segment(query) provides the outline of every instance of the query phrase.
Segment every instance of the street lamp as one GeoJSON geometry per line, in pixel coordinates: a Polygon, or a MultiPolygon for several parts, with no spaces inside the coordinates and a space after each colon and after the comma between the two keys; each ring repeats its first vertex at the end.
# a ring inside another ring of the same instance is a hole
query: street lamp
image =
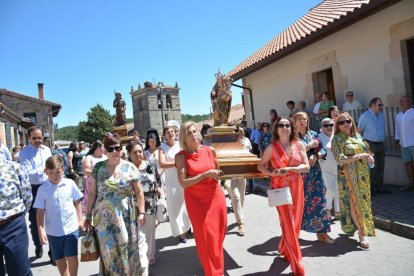
{"type": "Polygon", "coordinates": [[[161,105],[161,115],[162,129],[161,131],[165,130],[164,129],[164,116],[163,103],[163,99],[162,92],[164,87],[163,86],[161,82],[159,82],[158,85],[157,89],[159,93],[159,103],[157,103],[161,105]]]}

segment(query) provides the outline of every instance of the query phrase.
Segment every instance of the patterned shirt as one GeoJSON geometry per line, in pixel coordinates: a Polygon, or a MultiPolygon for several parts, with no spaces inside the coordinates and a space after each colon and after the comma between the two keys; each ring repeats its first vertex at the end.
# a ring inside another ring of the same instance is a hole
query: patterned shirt
{"type": "Polygon", "coordinates": [[[22,150],[19,157],[21,165],[27,170],[29,176],[30,184],[35,185],[39,185],[48,179],[45,173],[44,174],[45,163],[48,157],[52,156],[50,148],[46,147],[47,146],[42,145],[38,148],[34,147],[34,146],[30,144],[22,150]]]}
{"type": "Polygon", "coordinates": [[[0,157],[0,221],[5,220],[11,216],[25,212],[29,209],[32,201],[32,193],[30,184],[29,179],[26,172],[22,169],[21,169],[19,164],[13,161],[9,161],[2,157],[0,157]]]}
{"type": "Polygon", "coordinates": [[[6,146],[2,144],[0,144],[0,156],[2,156],[7,160],[12,161],[11,155],[10,152],[6,146]]]}
{"type": "Polygon", "coordinates": [[[361,115],[358,122],[358,128],[363,131],[363,138],[372,142],[385,142],[385,129],[384,116],[382,112],[376,114],[370,109],[369,109],[361,115]]]}
{"type": "Polygon", "coordinates": [[[155,163],[151,161],[147,161],[147,165],[141,170],[139,170],[140,176],[140,182],[142,186],[144,194],[145,202],[145,213],[149,215],[152,214],[156,211],[157,195],[154,190],[158,187],[161,187],[161,179],[158,173],[155,163]]]}

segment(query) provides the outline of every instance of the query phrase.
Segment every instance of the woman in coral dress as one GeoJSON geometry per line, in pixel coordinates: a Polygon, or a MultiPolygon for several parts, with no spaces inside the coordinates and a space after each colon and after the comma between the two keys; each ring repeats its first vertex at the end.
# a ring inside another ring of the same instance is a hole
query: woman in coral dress
{"type": "Polygon", "coordinates": [[[293,204],[277,206],[280,222],[282,230],[282,234],[278,248],[279,254],[289,262],[294,275],[304,275],[304,267],[302,261],[302,254],[299,242],[299,236],[304,206],[304,199],[303,182],[300,174],[309,171],[309,165],[304,146],[299,143],[295,138],[295,134],[292,129],[293,123],[288,117],[282,117],[274,124],[273,133],[273,143],[267,147],[258,165],[258,170],[271,177],[271,189],[275,189],[289,186],[291,192],[293,204]],[[271,161],[271,169],[267,166],[271,161]]]}
{"type": "Polygon", "coordinates": [[[224,275],[224,256],[223,245],[227,224],[227,211],[224,193],[219,184],[220,172],[214,150],[209,147],[201,145],[201,135],[194,122],[187,122],[180,128],[180,144],[183,150],[178,153],[175,158],[179,182],[184,189],[184,195],[188,213],[192,224],[198,254],[206,276],[217,275],[224,275]]]}

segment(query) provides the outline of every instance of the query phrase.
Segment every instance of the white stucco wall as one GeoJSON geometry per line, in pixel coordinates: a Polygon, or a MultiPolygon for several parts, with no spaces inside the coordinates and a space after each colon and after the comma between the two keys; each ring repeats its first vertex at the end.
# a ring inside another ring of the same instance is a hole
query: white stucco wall
{"type": "MultiPolygon", "coordinates": [[[[341,109],[344,101],[346,91],[350,90],[354,91],[355,98],[360,100],[363,105],[367,105],[370,99],[378,96],[382,98],[385,105],[389,105],[389,96],[403,91],[396,91],[390,74],[401,74],[402,63],[395,66],[395,60],[392,68],[395,72],[389,72],[391,35],[389,27],[414,17],[414,0],[405,0],[348,27],[336,33],[247,76],[243,80],[243,84],[253,89],[253,98],[255,117],[256,121],[269,121],[269,110],[275,108],[281,116],[288,112],[285,103],[289,100],[299,101],[303,99],[307,101],[309,110],[313,109],[313,89],[310,74],[325,69],[324,66],[331,67],[333,62],[336,73],[334,71],[335,93],[337,103],[341,109]]],[[[249,105],[249,101],[246,105],[247,120],[251,120],[249,105]]],[[[407,30],[407,36],[412,34],[414,38],[414,30],[407,30]]],[[[246,94],[245,100],[250,97],[246,94]]]]}

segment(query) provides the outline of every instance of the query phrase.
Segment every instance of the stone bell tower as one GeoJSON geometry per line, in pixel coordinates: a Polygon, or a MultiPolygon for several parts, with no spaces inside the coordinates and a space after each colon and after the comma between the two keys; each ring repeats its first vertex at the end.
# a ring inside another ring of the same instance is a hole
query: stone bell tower
{"type": "Polygon", "coordinates": [[[179,93],[180,88],[179,88],[177,83],[173,86],[164,85],[162,82],[156,83],[146,81],[143,88],[139,83],[137,91],[131,86],[131,92],[133,112],[134,122],[134,128],[140,132],[144,136],[146,136],[147,129],[154,128],[158,131],[160,136],[162,136],[163,127],[167,126],[167,122],[170,120],[176,120],[181,124],[181,113],[179,93]]]}

